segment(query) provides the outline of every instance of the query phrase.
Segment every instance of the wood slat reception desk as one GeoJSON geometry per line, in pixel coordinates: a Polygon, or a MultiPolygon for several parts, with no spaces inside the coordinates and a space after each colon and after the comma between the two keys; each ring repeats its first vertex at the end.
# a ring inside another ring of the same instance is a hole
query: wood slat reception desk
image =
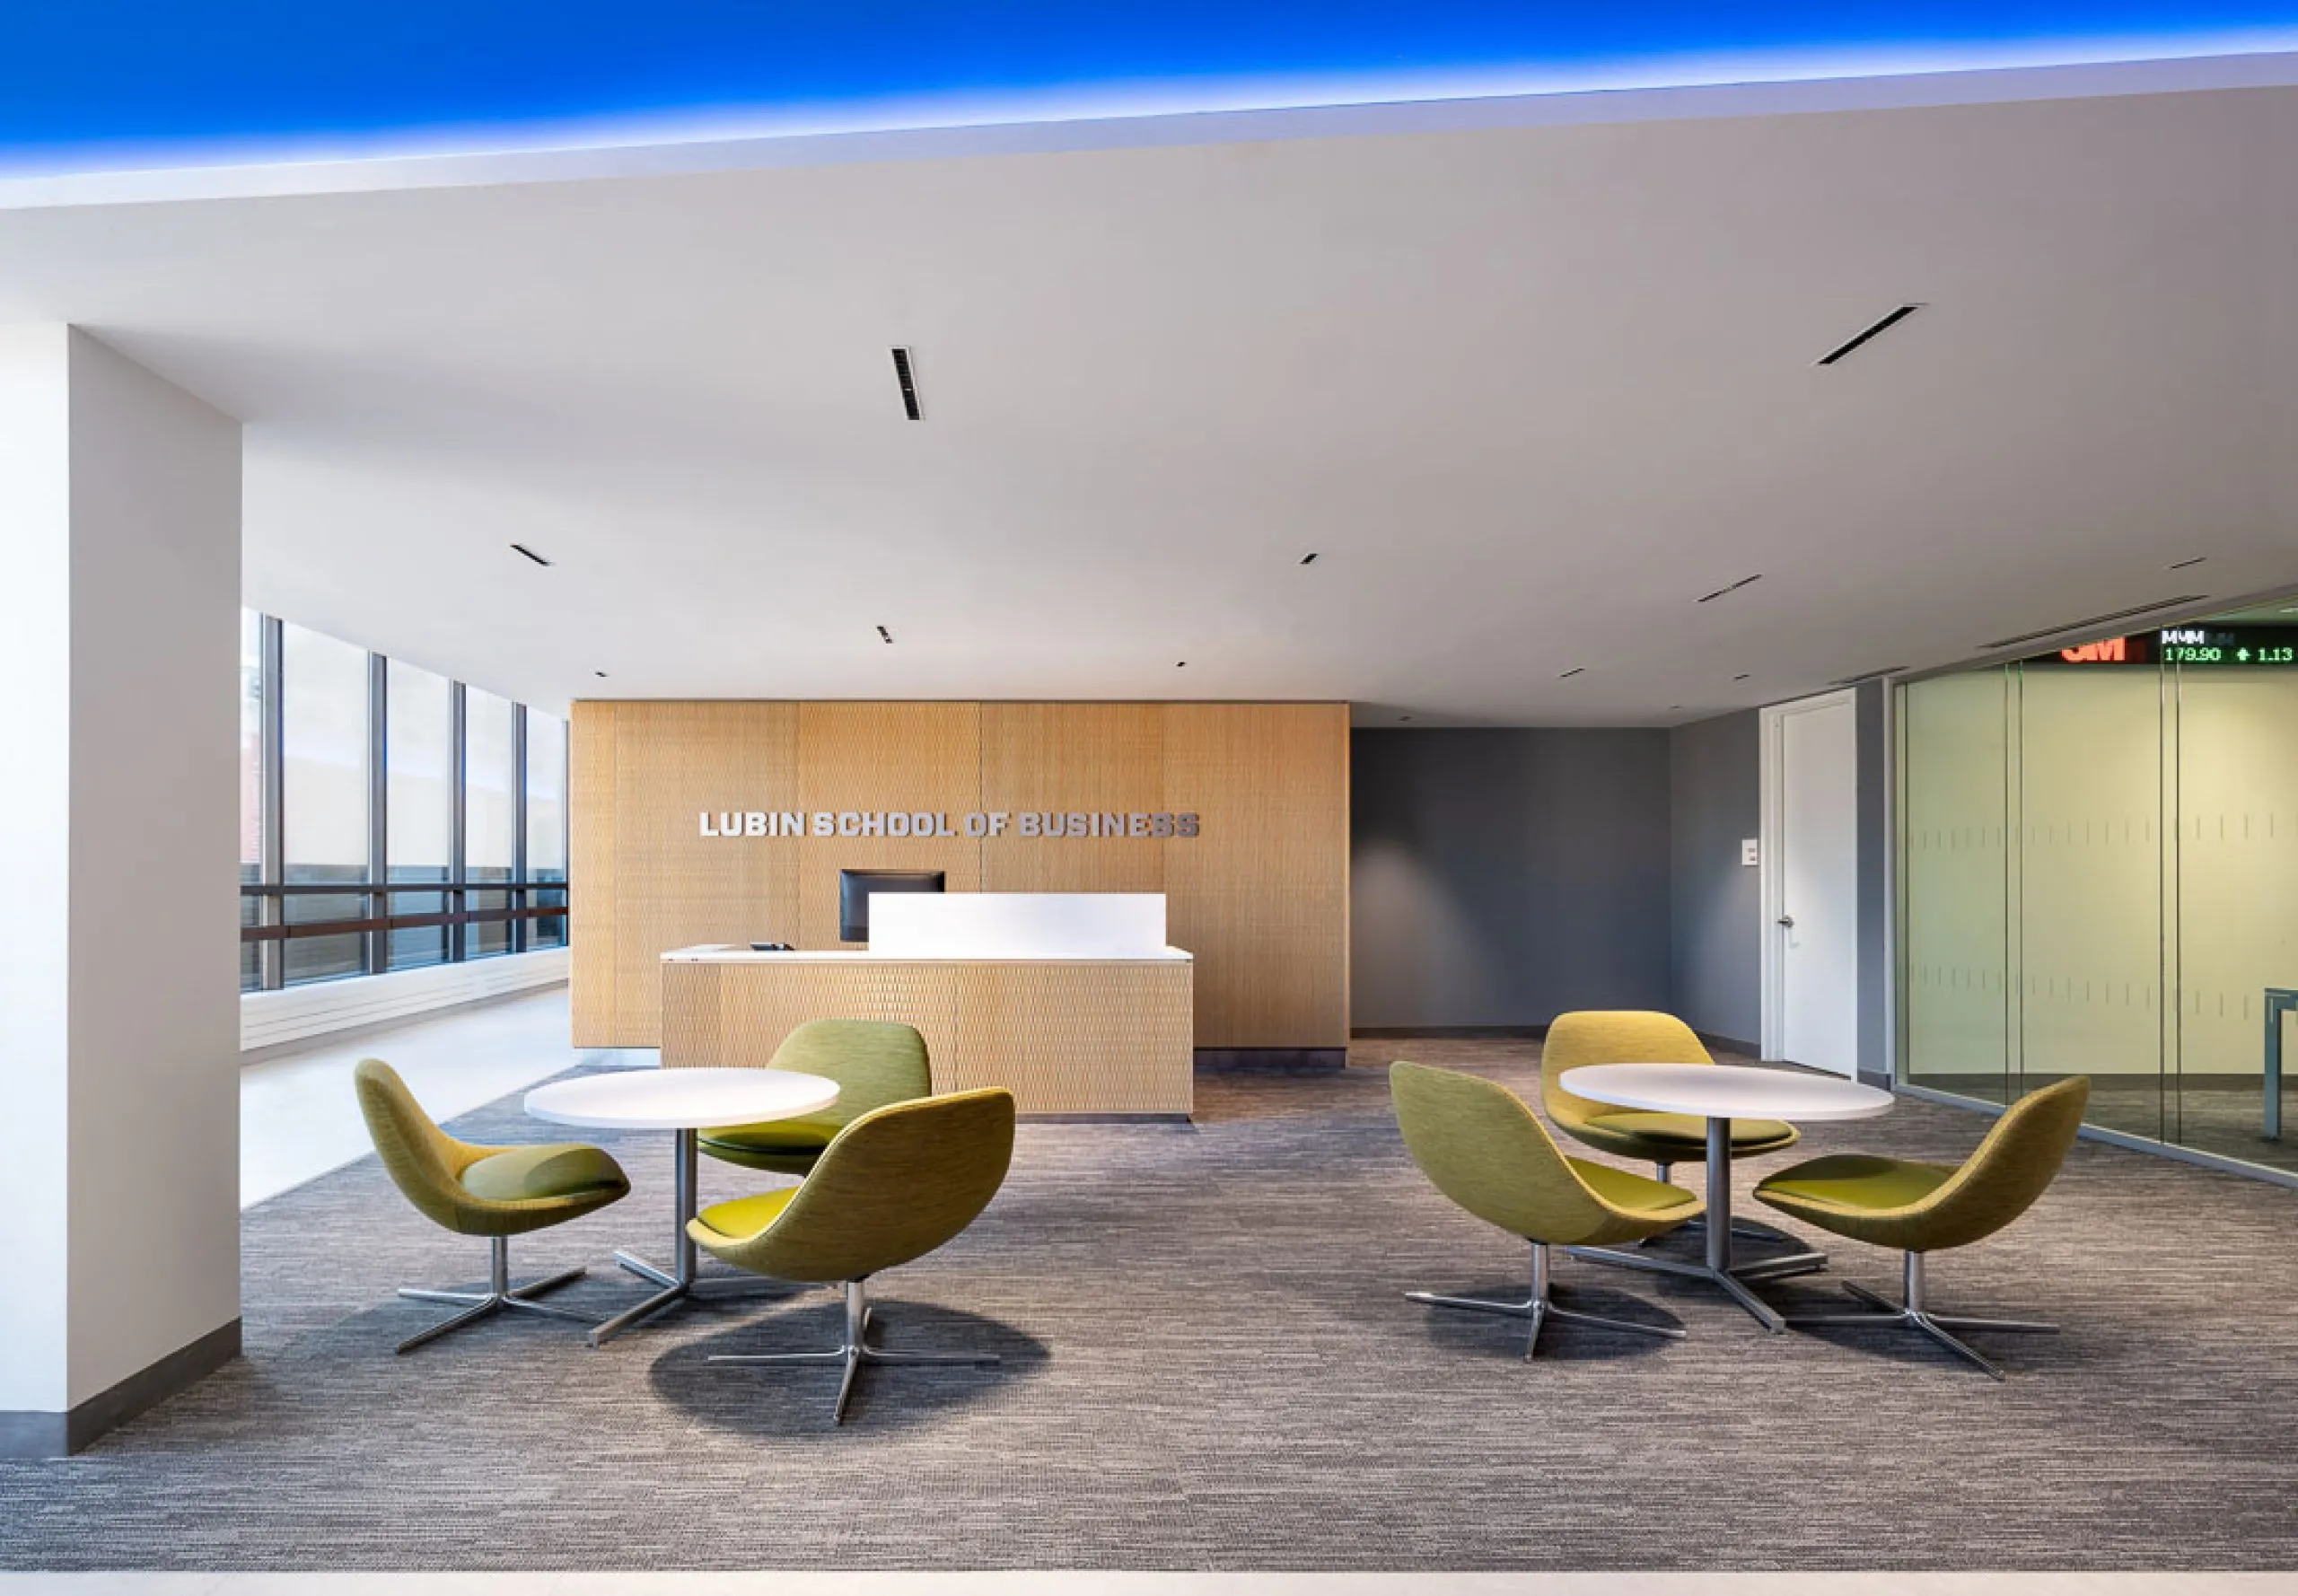
{"type": "Polygon", "coordinates": [[[926,1038],[937,1092],[1000,1085],[1014,1092],[1021,1115],[1180,1118],[1193,1109],[1193,963],[1180,949],[1146,958],[924,959],[843,951],[761,952],[729,946],[702,946],[662,954],[662,1062],[665,1066],[763,1067],[791,1029],[812,1018],[896,1020],[917,1027],[926,1038]]]}

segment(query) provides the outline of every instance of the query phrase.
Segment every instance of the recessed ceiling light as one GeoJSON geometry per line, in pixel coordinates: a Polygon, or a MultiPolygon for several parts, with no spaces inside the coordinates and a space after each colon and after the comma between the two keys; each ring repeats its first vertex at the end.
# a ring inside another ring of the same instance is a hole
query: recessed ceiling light
{"type": "Polygon", "coordinates": [[[554,563],[522,543],[513,542],[509,546],[526,558],[539,566],[548,567],[554,563]]]}
{"type": "Polygon", "coordinates": [[[890,349],[904,410],[908,418],[913,421],[923,420],[915,381],[911,350],[906,346],[896,346],[890,349]]]}
{"type": "Polygon", "coordinates": [[[1176,668],[1185,668],[1188,662],[1187,661],[1176,661],[1176,668]]]}
{"type": "Polygon", "coordinates": [[[2167,566],[2166,570],[2174,571],[2191,567],[2206,562],[2207,557],[2196,557],[2167,566]]]}
{"type": "Polygon", "coordinates": [[[875,628],[882,642],[890,645],[893,641],[890,633],[885,626],[880,625],[875,628]]]}
{"type": "Polygon", "coordinates": [[[608,673],[602,671],[594,671],[594,676],[602,680],[608,678],[608,673]]]}
{"type": "Polygon", "coordinates": [[[1585,672],[1586,667],[1576,667],[1560,674],[1558,680],[1566,680],[1585,672]]]}
{"type": "Polygon", "coordinates": [[[1304,555],[1298,563],[1303,566],[1312,564],[1319,558],[1318,552],[1312,551],[1304,555]]]}
{"type": "Polygon", "coordinates": [[[1744,588],[1762,579],[1760,573],[1744,578],[1701,596],[1696,602],[1703,604],[1744,588]]]}
{"type": "Polygon", "coordinates": [[[1735,681],[1744,681],[1750,679],[1750,673],[1741,673],[1736,675],[1732,679],[1735,681]]]}
{"type": "Polygon", "coordinates": [[[1818,359],[1814,364],[1820,367],[1832,366],[1925,307],[1921,303],[1910,303],[1899,306],[1818,359]]]}

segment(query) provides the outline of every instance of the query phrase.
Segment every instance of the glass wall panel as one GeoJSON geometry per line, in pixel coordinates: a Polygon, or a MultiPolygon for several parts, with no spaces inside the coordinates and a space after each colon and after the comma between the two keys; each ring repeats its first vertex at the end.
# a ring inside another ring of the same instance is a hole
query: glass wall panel
{"type": "Polygon", "coordinates": [[[2298,1009],[2298,634],[2277,607],[2158,633],[2108,640],[2020,663],[1909,683],[1899,693],[1900,1075],[1911,1083],[1999,1101],[2072,1074],[2092,1077],[2092,1125],[2298,1172],[2298,1127],[2283,1130],[2281,1089],[2267,1083],[2276,1039],[2298,1050],[2288,1010],[2298,1009]]]}
{"type": "Polygon", "coordinates": [[[2031,662],[2017,668],[2019,839],[2017,1056],[2022,1092],[2077,1074],[2092,1077],[2091,1122],[2151,1139],[2162,1135],[2162,1057],[2160,998],[2163,965],[2162,804],[2163,733],[2161,680],[2153,670],[2031,662]]]}
{"type": "MultiPolygon", "coordinates": [[[[2298,1171],[2298,1126],[2270,1137],[2282,1122],[2267,1114],[2264,1072],[2267,992],[2298,988],[2298,675],[2282,669],[2173,669],[2177,717],[2177,975],[2181,1001],[2173,1020],[2177,1068],[2167,1109],[2171,1138],[2199,1150],[2298,1171]]],[[[2273,1020],[2291,1064],[2298,1065],[2298,1025],[2278,1012],[2273,1020]]],[[[2297,1107],[2285,1087],[2282,1109],[2297,1107]]]]}
{"type": "MultiPolygon", "coordinates": [[[[259,612],[242,609],[240,640],[240,767],[241,797],[240,849],[241,881],[244,886],[262,883],[264,823],[262,652],[262,618],[259,612]]],[[[260,944],[243,941],[241,946],[241,987],[243,992],[260,988],[260,944]]],[[[243,927],[261,923],[261,900],[242,893],[240,912],[243,927]]]]}
{"type": "MultiPolygon", "coordinates": [[[[365,651],[292,624],[282,627],[283,816],[286,884],[355,883],[365,880],[368,856],[367,656],[365,651]]],[[[362,973],[363,939],[356,934],[292,938],[283,944],[287,984],[362,973]]],[[[366,899],[359,893],[294,895],[285,900],[288,923],[361,918],[366,911],[366,899]]]]}
{"type": "MultiPolygon", "coordinates": [[[[529,709],[526,718],[526,788],[527,880],[566,881],[566,790],[567,768],[567,728],[565,720],[529,709]]],[[[529,947],[539,948],[565,945],[567,924],[563,913],[529,921],[529,947]]],[[[564,908],[565,892],[531,894],[531,907],[564,908]]]]}
{"type": "MultiPolygon", "coordinates": [[[[524,786],[515,762],[515,707],[510,701],[476,688],[466,688],[466,879],[472,882],[512,881],[515,861],[516,806],[524,786]]],[[[507,922],[501,920],[471,924],[466,930],[467,957],[478,958],[508,951],[510,943],[507,922]]],[[[508,893],[495,891],[469,894],[469,907],[475,911],[508,908],[508,893]]]]}
{"type": "MultiPolygon", "coordinates": [[[[443,677],[393,659],[387,665],[387,862],[390,882],[445,882],[452,880],[452,842],[454,799],[451,682],[443,677]]],[[[389,968],[396,969],[439,963],[447,960],[450,943],[446,926],[441,925],[392,929],[389,934],[389,968]]],[[[443,915],[450,908],[446,893],[392,893],[390,899],[393,915],[443,915]]]]}
{"type": "Polygon", "coordinates": [[[1996,671],[1937,677],[1903,688],[1900,709],[1901,831],[1902,1078],[1936,1089],[2001,1102],[2012,1096],[2009,890],[2012,879],[2007,806],[2013,767],[2008,731],[2008,698],[2015,685],[2009,672],[1996,671]]]}

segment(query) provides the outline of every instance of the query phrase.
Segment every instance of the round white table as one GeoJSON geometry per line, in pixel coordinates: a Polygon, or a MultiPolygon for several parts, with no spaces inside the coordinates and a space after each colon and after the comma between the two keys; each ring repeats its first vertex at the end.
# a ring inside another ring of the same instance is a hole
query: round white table
{"type": "Polygon", "coordinates": [[[697,1213],[697,1130],[788,1119],[814,1112],[836,1103],[840,1088],[824,1077],[794,1072],[748,1068],[671,1068],[593,1074],[547,1083],[528,1092],[522,1103],[528,1115],[554,1123],[592,1128],[675,1131],[674,1267],[665,1270],[627,1250],[615,1253],[618,1264],[663,1288],[655,1294],[592,1329],[588,1337],[593,1347],[697,1293],[697,1250],[686,1227],[697,1213]]]}
{"type": "Polygon", "coordinates": [[[1769,1330],[1781,1331],[1785,1320],[1743,1284],[1750,1279],[1774,1278],[1824,1267],[1825,1254],[1807,1250],[1736,1264],[1732,1250],[1731,1122],[1736,1118],[1807,1122],[1865,1118],[1886,1112],[1895,1101],[1887,1092],[1836,1077],[1794,1070],[1737,1065],[1623,1063],[1577,1067],[1564,1077],[1564,1089],[1576,1096],[1616,1107],[1688,1115],[1706,1118],[1707,1184],[1704,1261],[1695,1264],[1651,1254],[1596,1248],[1567,1248],[1574,1256],[1643,1269],[1705,1279],[1723,1289],[1769,1330]]]}

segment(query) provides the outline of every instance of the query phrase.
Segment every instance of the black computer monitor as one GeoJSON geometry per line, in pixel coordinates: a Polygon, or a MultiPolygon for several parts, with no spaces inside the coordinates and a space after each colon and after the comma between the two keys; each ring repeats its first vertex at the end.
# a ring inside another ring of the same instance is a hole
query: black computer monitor
{"type": "Polygon", "coordinates": [[[840,934],[842,941],[867,943],[869,936],[868,900],[872,894],[896,892],[943,892],[945,888],[945,873],[938,870],[864,870],[845,869],[840,871],[840,934]]]}

